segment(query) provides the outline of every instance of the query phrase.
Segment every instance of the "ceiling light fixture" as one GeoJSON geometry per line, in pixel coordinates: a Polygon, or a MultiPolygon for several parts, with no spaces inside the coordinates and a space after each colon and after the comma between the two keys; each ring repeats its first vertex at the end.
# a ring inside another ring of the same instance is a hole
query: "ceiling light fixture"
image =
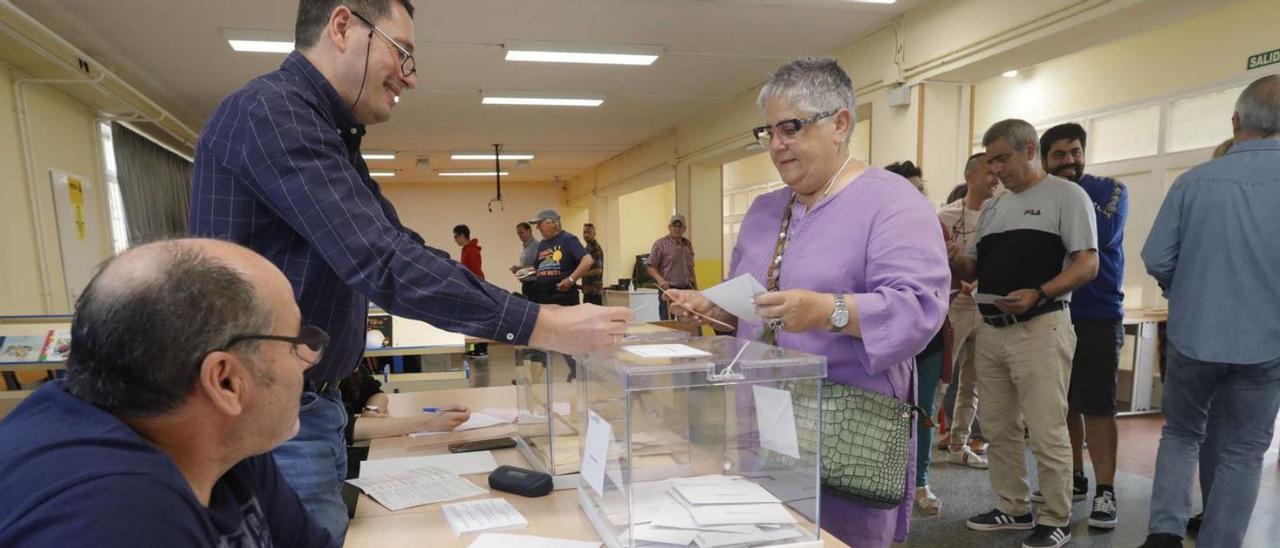
{"type": "MultiPolygon", "coordinates": [[[[459,151],[451,153],[451,160],[477,160],[492,161],[495,155],[491,152],[477,151],[459,151]]],[[[499,155],[499,160],[530,160],[534,159],[535,155],[529,152],[501,152],[499,155]]]]}
{"type": "Polygon", "coordinates": [[[370,176],[375,178],[379,177],[386,178],[394,177],[397,173],[394,171],[370,171],[370,176]]]}
{"type": "Polygon", "coordinates": [[[1002,73],[1001,76],[1005,78],[1013,78],[1019,75],[1019,70],[1009,70],[1002,73]]]}
{"type": "Polygon", "coordinates": [[[593,94],[589,93],[579,94],[550,93],[509,92],[491,91],[482,93],[482,104],[491,105],[546,106],[597,107],[603,103],[605,98],[604,94],[593,94]]]}
{"type": "Polygon", "coordinates": [[[438,171],[436,174],[440,176],[444,176],[448,177],[452,176],[463,177],[483,177],[506,176],[510,173],[504,170],[496,173],[493,171],[438,171]]]}
{"type": "Polygon", "coordinates": [[[371,152],[362,152],[363,159],[367,161],[386,160],[394,160],[396,157],[396,152],[369,151],[371,152]]]}
{"type": "Polygon", "coordinates": [[[280,31],[265,30],[223,29],[222,33],[232,49],[238,52],[289,53],[295,49],[292,33],[280,31]]]}
{"type": "Polygon", "coordinates": [[[629,65],[645,66],[653,64],[663,52],[662,48],[651,46],[633,46],[594,44],[583,44],[548,42],[514,42],[505,44],[507,61],[629,65]]]}

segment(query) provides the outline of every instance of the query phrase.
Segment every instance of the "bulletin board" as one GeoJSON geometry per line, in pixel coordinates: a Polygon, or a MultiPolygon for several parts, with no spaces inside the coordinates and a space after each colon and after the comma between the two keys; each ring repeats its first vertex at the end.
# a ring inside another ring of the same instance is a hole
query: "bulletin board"
{"type": "Polygon", "coordinates": [[[100,218],[98,205],[100,189],[87,178],[57,170],[50,171],[64,279],[70,307],[78,298],[91,279],[97,265],[101,262],[104,246],[103,223],[100,218]]]}

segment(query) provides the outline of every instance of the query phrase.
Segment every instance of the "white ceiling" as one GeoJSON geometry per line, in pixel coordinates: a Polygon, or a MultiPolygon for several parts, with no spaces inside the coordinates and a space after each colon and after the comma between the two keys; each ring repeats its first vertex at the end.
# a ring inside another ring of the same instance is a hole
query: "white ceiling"
{"type": "MultiPolygon", "coordinates": [[[[401,172],[387,183],[448,180],[414,170],[416,156],[429,156],[433,168],[492,168],[492,162],[454,162],[446,157],[449,150],[491,150],[492,143],[502,143],[507,150],[535,151],[538,155],[529,168],[513,169],[505,181],[540,181],[571,177],[659,134],[681,121],[761,83],[770,70],[791,56],[824,54],[854,41],[924,0],[902,0],[890,6],[823,0],[417,0],[415,24],[420,87],[404,94],[390,122],[370,128],[364,149],[404,151],[395,162],[370,162],[374,169],[396,168],[401,172]],[[514,41],[547,41],[651,45],[663,47],[665,54],[650,67],[505,62],[501,44],[514,41]],[[606,93],[605,105],[595,109],[480,105],[480,90],[503,90],[606,93]]],[[[11,0],[18,6],[134,85],[191,127],[199,128],[220,100],[252,78],[277,68],[284,54],[233,53],[221,33],[226,28],[291,32],[297,3],[291,0],[11,0]]]]}

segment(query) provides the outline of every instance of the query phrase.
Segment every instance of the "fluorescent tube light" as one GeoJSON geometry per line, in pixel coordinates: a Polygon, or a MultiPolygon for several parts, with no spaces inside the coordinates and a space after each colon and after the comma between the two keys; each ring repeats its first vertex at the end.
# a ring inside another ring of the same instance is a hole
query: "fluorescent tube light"
{"type": "Polygon", "coordinates": [[[506,176],[510,173],[506,170],[496,173],[492,171],[441,171],[437,172],[437,175],[442,176],[476,177],[493,177],[499,175],[506,176]]]}
{"type": "Polygon", "coordinates": [[[653,64],[662,53],[662,48],[650,46],[630,46],[599,44],[585,44],[550,42],[513,42],[505,45],[507,50],[505,60],[510,61],[634,65],[644,66],[653,64]]]}
{"type": "Polygon", "coordinates": [[[1019,72],[1018,70],[1010,70],[1002,73],[1001,77],[1002,76],[1006,78],[1013,78],[1017,76],[1018,76],[1019,72]]]}
{"type": "MultiPolygon", "coordinates": [[[[451,152],[451,160],[485,160],[492,161],[495,155],[491,152],[477,151],[465,151],[461,152],[451,152]]],[[[499,160],[531,160],[536,156],[532,153],[524,152],[501,152],[499,155],[499,160]]]]}
{"type": "Polygon", "coordinates": [[[394,160],[396,157],[396,152],[391,152],[371,151],[369,152],[363,152],[362,156],[366,161],[381,160],[394,160]]]}
{"type": "Polygon", "coordinates": [[[375,178],[379,177],[386,178],[394,177],[396,173],[395,171],[370,171],[370,176],[375,178]]]}
{"type": "Polygon", "coordinates": [[[293,32],[269,30],[223,29],[222,33],[232,49],[239,52],[288,53],[294,51],[293,32]]]}
{"type": "Polygon", "coordinates": [[[604,95],[583,94],[579,95],[563,94],[537,94],[514,92],[485,92],[483,95],[482,104],[493,105],[549,106],[598,107],[604,102],[604,95]]]}

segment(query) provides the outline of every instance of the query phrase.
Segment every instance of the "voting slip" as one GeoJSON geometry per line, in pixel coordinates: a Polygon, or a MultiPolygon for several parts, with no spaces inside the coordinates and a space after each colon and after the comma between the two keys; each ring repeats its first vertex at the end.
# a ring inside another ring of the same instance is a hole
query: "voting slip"
{"type": "Polygon", "coordinates": [[[360,469],[360,477],[365,479],[392,474],[404,473],[417,468],[436,468],[455,475],[462,475],[492,472],[498,466],[490,450],[457,454],[444,454],[367,460],[362,463],[360,469]]]}
{"type": "Polygon", "coordinates": [[[347,482],[360,489],[382,505],[393,511],[488,493],[486,489],[478,486],[472,482],[439,468],[429,467],[413,469],[407,472],[347,480],[347,482]]]}
{"type": "Polygon", "coordinates": [[[652,344],[650,345],[632,345],[623,347],[623,350],[629,353],[642,358],[695,358],[708,357],[712,355],[711,353],[682,344],[652,344]]]}
{"type": "Polygon", "coordinates": [[[755,310],[754,298],[758,295],[766,292],[765,288],[753,275],[746,273],[712,287],[701,291],[702,295],[723,310],[742,320],[751,321],[756,321],[760,319],[755,310]]]}
{"type": "Polygon", "coordinates": [[[528,523],[527,519],[522,515],[505,499],[495,498],[469,501],[442,505],[441,509],[454,533],[458,536],[472,532],[501,529],[526,527],[528,523]]]}

